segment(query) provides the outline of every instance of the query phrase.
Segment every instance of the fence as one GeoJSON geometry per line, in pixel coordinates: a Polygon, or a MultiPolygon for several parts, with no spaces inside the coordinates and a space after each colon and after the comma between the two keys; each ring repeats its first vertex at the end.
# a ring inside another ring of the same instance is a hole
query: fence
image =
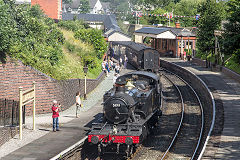
{"type": "MultiPolygon", "coordinates": [[[[0,126],[18,126],[19,124],[19,102],[17,101],[4,99],[0,99],[0,126]]],[[[25,124],[25,106],[23,106],[23,124],[25,124]]]]}

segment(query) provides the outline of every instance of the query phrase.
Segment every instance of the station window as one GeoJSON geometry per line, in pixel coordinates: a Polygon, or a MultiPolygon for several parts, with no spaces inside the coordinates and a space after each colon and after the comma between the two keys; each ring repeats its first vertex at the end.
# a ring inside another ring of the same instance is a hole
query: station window
{"type": "Polygon", "coordinates": [[[162,39],[162,49],[167,49],[167,40],[166,39],[162,39]]]}
{"type": "Polygon", "coordinates": [[[188,45],[188,41],[186,41],[186,48],[187,50],[189,45],[189,49],[192,49],[192,42],[190,41],[188,45]]]}

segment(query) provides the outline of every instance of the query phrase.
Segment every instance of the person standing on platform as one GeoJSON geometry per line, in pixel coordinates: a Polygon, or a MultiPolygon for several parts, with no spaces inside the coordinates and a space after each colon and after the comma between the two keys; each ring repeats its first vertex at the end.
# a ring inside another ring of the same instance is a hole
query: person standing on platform
{"type": "Polygon", "coordinates": [[[53,125],[53,132],[59,131],[59,112],[61,105],[60,104],[58,105],[56,100],[54,100],[53,103],[52,107],[52,111],[53,125]]]}
{"type": "Polygon", "coordinates": [[[123,61],[121,57],[120,56],[119,61],[120,69],[122,66],[122,61],[123,61]]]}
{"type": "Polygon", "coordinates": [[[113,80],[113,84],[114,86],[117,78],[118,78],[118,74],[116,73],[114,73],[113,80]]]}
{"type": "Polygon", "coordinates": [[[78,118],[77,112],[80,107],[82,107],[82,105],[80,97],[80,92],[77,92],[76,95],[76,118],[78,118]]]}
{"type": "Polygon", "coordinates": [[[115,73],[119,74],[120,72],[120,66],[118,62],[115,67],[115,73]]]}
{"type": "Polygon", "coordinates": [[[108,73],[110,72],[109,65],[107,61],[107,59],[105,62],[105,66],[108,73]]]}
{"type": "Polygon", "coordinates": [[[128,59],[126,55],[124,55],[124,67],[126,70],[127,66],[128,59]]]}

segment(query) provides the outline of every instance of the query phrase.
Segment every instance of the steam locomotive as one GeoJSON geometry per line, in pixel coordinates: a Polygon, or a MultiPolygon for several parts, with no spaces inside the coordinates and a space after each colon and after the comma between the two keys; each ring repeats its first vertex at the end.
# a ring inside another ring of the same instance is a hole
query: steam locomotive
{"type": "Polygon", "coordinates": [[[161,114],[161,86],[159,76],[154,73],[150,72],[142,71],[134,71],[126,74],[117,78],[115,85],[116,86],[104,94],[104,98],[103,109],[104,115],[102,123],[93,123],[92,128],[88,136],[88,142],[98,145],[98,151],[101,155],[101,153],[111,152],[120,153],[120,147],[127,155],[127,156],[131,155],[135,146],[141,143],[147,136],[151,131],[151,130],[158,121],[158,119],[161,114]]]}
{"type": "Polygon", "coordinates": [[[132,154],[134,147],[142,143],[143,141],[151,132],[161,115],[161,93],[162,88],[158,72],[160,64],[160,57],[157,51],[141,44],[133,42],[113,42],[114,45],[124,48],[124,53],[128,58],[128,62],[138,70],[133,72],[128,73],[117,78],[114,87],[105,93],[103,99],[103,117],[102,122],[92,124],[92,128],[88,135],[88,142],[97,145],[99,155],[100,154],[108,152],[121,153],[126,153],[127,157],[132,154]]]}

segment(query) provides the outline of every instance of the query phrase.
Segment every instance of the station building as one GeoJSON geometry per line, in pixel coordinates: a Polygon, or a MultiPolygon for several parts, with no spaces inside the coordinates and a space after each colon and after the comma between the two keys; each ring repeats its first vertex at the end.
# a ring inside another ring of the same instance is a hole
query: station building
{"type": "Polygon", "coordinates": [[[184,53],[184,49],[187,49],[192,50],[193,55],[195,52],[196,46],[195,48],[196,42],[196,34],[188,29],[184,28],[180,28],[180,24],[176,22],[176,27],[172,28],[173,27],[145,27],[138,29],[134,32],[135,38],[135,42],[140,43],[144,43],[144,42],[148,36],[150,39],[150,44],[152,48],[154,48],[159,51],[161,55],[169,55],[173,57],[183,57],[184,53]]]}

